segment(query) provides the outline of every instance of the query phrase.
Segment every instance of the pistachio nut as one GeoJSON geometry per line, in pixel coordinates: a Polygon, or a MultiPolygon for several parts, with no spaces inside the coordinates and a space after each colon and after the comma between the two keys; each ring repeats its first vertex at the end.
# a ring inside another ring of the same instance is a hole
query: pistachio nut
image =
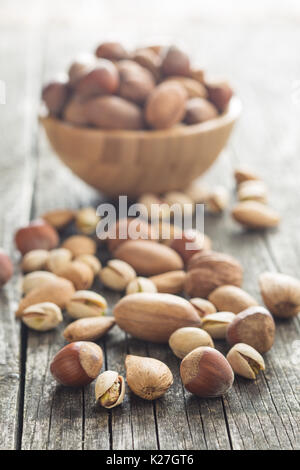
{"type": "Polygon", "coordinates": [[[215,305],[211,302],[205,299],[197,297],[190,299],[190,302],[193,306],[201,318],[209,314],[216,313],[216,309],[215,305]]]}
{"type": "Polygon", "coordinates": [[[90,288],[94,280],[94,276],[93,272],[89,266],[85,263],[78,261],[72,261],[59,270],[57,271],[57,275],[66,278],[72,282],[76,290],[84,290],[90,288]]]}
{"type": "Polygon", "coordinates": [[[76,218],[76,226],[79,231],[85,234],[90,235],[95,233],[97,225],[100,220],[100,217],[96,215],[96,210],[92,207],[87,207],[77,211],[76,218]]]}
{"type": "Polygon", "coordinates": [[[202,318],[202,328],[211,335],[212,338],[217,339],[222,339],[226,337],[227,329],[230,324],[235,318],[235,314],[231,312],[218,312],[209,314],[202,318]]]}
{"type": "Polygon", "coordinates": [[[22,281],[22,287],[21,289],[23,294],[26,294],[33,289],[38,288],[39,288],[43,285],[47,284],[50,281],[57,279],[56,275],[50,272],[44,271],[34,271],[25,275],[22,281]]]}
{"type": "Polygon", "coordinates": [[[54,249],[49,252],[49,256],[46,263],[46,268],[50,271],[56,274],[57,274],[62,270],[69,264],[72,259],[72,255],[71,251],[65,248],[56,248],[58,249],[54,249]]]}
{"type": "Polygon", "coordinates": [[[101,263],[96,256],[87,254],[85,254],[78,256],[75,260],[75,261],[79,261],[86,264],[90,267],[94,274],[95,277],[100,271],[102,267],[101,264],[101,263]]]}
{"type": "Polygon", "coordinates": [[[66,307],[67,311],[72,318],[79,318],[100,316],[105,314],[107,309],[107,303],[104,297],[97,293],[92,291],[83,290],[79,290],[72,296],[66,307]]]}
{"type": "Polygon", "coordinates": [[[58,230],[60,230],[73,221],[75,215],[75,211],[71,209],[56,209],[47,212],[42,215],[42,217],[47,223],[51,225],[58,230]]]}
{"type": "Polygon", "coordinates": [[[137,277],[131,281],[127,286],[126,291],[126,295],[132,294],[135,293],[140,293],[145,292],[156,293],[157,289],[155,285],[150,279],[143,277],[137,277]]]}
{"type": "Polygon", "coordinates": [[[54,328],[63,321],[62,313],[60,308],[56,304],[49,302],[44,302],[38,304],[32,305],[25,309],[22,313],[21,320],[30,328],[39,331],[46,331],[50,330],[54,328]]]}
{"type": "Polygon", "coordinates": [[[136,276],[136,271],[127,263],[123,261],[116,259],[108,261],[107,266],[101,270],[99,275],[100,279],[105,286],[117,291],[121,291],[125,289],[131,280],[132,281],[136,276]]]}
{"type": "Polygon", "coordinates": [[[260,370],[265,370],[265,365],[264,360],[260,353],[251,346],[243,343],[236,343],[230,350],[227,355],[227,359],[235,373],[246,378],[255,380],[260,370]]]}
{"type": "Polygon", "coordinates": [[[71,251],[74,257],[77,257],[83,254],[89,254],[94,255],[96,252],[96,245],[95,241],[88,237],[83,235],[73,235],[65,240],[62,245],[62,247],[67,249],[71,251]]]}
{"type": "Polygon", "coordinates": [[[257,180],[250,180],[241,183],[238,187],[237,195],[240,202],[241,201],[252,200],[257,201],[263,203],[267,203],[267,189],[265,183],[261,181],[257,180]]]}
{"type": "Polygon", "coordinates": [[[21,267],[23,272],[30,272],[43,270],[45,268],[47,260],[49,256],[49,252],[46,250],[41,249],[37,249],[28,252],[25,254],[22,260],[21,267]]]}
{"type": "Polygon", "coordinates": [[[173,352],[176,356],[182,359],[190,352],[198,347],[203,346],[208,346],[213,348],[214,344],[212,338],[207,332],[202,329],[193,327],[184,327],[177,330],[170,336],[169,341],[169,345],[173,352]]]}
{"type": "Polygon", "coordinates": [[[125,394],[125,383],[124,378],[117,373],[118,372],[108,370],[99,375],[96,381],[95,386],[95,393],[96,401],[102,406],[108,409],[115,407],[119,405],[123,402],[125,394]]]}

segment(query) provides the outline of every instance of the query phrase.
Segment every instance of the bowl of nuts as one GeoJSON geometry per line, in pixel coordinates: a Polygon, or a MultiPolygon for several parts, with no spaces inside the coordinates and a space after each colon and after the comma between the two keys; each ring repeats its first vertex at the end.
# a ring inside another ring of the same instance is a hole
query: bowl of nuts
{"type": "Polygon", "coordinates": [[[199,176],[210,167],[226,144],[234,124],[240,113],[241,104],[226,81],[207,80],[202,70],[193,68],[187,55],[176,47],[151,46],[129,52],[118,43],[103,43],[97,48],[95,56],[87,56],[79,59],[70,66],[67,79],[48,83],[43,89],[42,98],[49,112],[40,119],[52,147],[59,157],[73,172],[87,183],[110,196],[125,194],[134,197],[147,192],[158,193],[185,189],[191,181],[199,176]]]}

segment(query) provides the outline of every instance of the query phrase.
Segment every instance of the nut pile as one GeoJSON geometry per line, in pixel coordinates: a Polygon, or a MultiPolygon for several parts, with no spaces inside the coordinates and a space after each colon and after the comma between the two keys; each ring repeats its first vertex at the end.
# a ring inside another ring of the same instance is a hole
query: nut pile
{"type": "Polygon", "coordinates": [[[187,54],[175,46],[149,46],[128,52],[120,43],[106,42],[98,45],[94,56],[88,55],[79,58],[70,65],[67,78],[50,82],[43,88],[42,97],[50,115],[57,117],[73,125],[94,127],[101,129],[125,129],[129,130],[150,129],[168,129],[181,123],[187,125],[198,124],[217,117],[226,110],[233,93],[227,81],[207,80],[202,70],[193,67],[187,54]]]}

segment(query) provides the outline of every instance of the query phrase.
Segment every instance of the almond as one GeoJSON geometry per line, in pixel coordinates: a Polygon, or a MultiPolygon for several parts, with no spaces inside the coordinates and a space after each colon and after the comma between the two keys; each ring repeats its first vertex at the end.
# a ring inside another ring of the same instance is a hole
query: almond
{"type": "Polygon", "coordinates": [[[219,287],[212,292],[211,293],[208,298],[216,307],[220,311],[228,311],[237,314],[249,307],[258,305],[257,301],[249,294],[242,289],[236,286],[230,285],[226,285],[219,287]]]}
{"type": "Polygon", "coordinates": [[[239,203],[233,208],[232,213],[233,218],[239,223],[249,228],[258,229],[262,229],[279,226],[278,225],[280,221],[280,217],[276,211],[271,208],[260,202],[254,201],[244,201],[239,203]]]}
{"type": "Polygon", "coordinates": [[[96,245],[95,241],[90,238],[86,236],[80,235],[74,235],[66,239],[62,245],[62,247],[67,249],[70,250],[74,257],[77,257],[83,254],[85,255],[87,254],[94,255],[96,252],[96,245]]]}
{"type": "Polygon", "coordinates": [[[168,272],[162,274],[151,277],[150,280],[153,282],[157,289],[157,291],[162,293],[177,294],[183,291],[184,283],[186,275],[185,271],[179,270],[168,272]]]}
{"type": "Polygon", "coordinates": [[[103,336],[115,325],[115,321],[113,317],[106,317],[96,317],[82,318],[75,321],[68,325],[65,329],[63,333],[64,338],[69,342],[78,341],[95,341],[103,336]]]}
{"type": "Polygon", "coordinates": [[[70,209],[58,209],[54,210],[48,211],[42,215],[42,217],[47,223],[51,225],[58,230],[62,229],[63,228],[67,225],[72,222],[75,216],[75,211],[70,209]]]}
{"type": "Polygon", "coordinates": [[[180,122],[183,118],[185,113],[186,93],[183,87],[179,83],[164,82],[153,89],[146,102],[145,109],[145,117],[147,122],[152,128],[159,129],[166,129],[171,127],[180,122]]]}

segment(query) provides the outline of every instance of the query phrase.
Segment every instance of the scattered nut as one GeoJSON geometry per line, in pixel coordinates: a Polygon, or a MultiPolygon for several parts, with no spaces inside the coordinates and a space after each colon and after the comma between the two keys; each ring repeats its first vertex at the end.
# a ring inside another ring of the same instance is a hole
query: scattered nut
{"type": "Polygon", "coordinates": [[[210,335],[205,331],[201,329],[192,327],[185,327],[177,330],[170,336],[169,341],[169,345],[175,355],[181,359],[185,357],[188,353],[197,348],[201,346],[208,346],[214,348],[214,344],[212,339],[210,335]]]}
{"type": "Polygon", "coordinates": [[[125,394],[125,382],[122,376],[121,376],[116,372],[108,370],[98,376],[95,385],[95,393],[96,401],[100,403],[100,405],[108,409],[110,409],[119,405],[123,402],[125,394]]]}
{"type": "Polygon", "coordinates": [[[142,357],[130,355],[127,355],[125,361],[126,373],[126,377],[128,385],[133,392],[140,397],[147,400],[153,400],[158,398],[165,394],[172,384],[173,382],[173,377],[169,368],[162,362],[156,359],[146,357],[142,357]]]}
{"type": "Polygon", "coordinates": [[[237,185],[238,185],[243,182],[247,181],[260,180],[259,176],[257,175],[251,170],[247,168],[238,168],[234,171],[234,175],[237,185]]]}
{"type": "Polygon", "coordinates": [[[10,258],[1,248],[0,251],[0,288],[6,284],[10,279],[12,277],[13,271],[13,266],[10,258]]]}
{"type": "Polygon", "coordinates": [[[71,281],[73,284],[76,290],[84,290],[90,288],[92,284],[94,279],[94,275],[92,269],[85,263],[78,261],[72,261],[67,264],[63,267],[57,270],[56,274],[71,281]]]}
{"type": "Polygon", "coordinates": [[[113,225],[107,234],[106,238],[108,241],[108,248],[110,252],[114,252],[114,251],[119,245],[127,240],[133,239],[133,236],[137,238],[134,239],[151,239],[151,228],[148,223],[137,219],[131,218],[124,218],[117,221],[117,223],[113,225]]]}
{"type": "Polygon", "coordinates": [[[260,275],[259,280],[260,288],[262,297],[266,306],[274,316],[281,318],[290,318],[298,315],[300,311],[300,280],[285,274],[273,272],[266,272],[260,275]]]}
{"type": "Polygon", "coordinates": [[[87,207],[82,209],[81,209],[77,212],[76,217],[76,226],[79,231],[85,234],[90,235],[95,233],[97,225],[100,221],[100,217],[96,215],[96,210],[92,207],[87,207]]]}
{"type": "Polygon", "coordinates": [[[107,266],[103,268],[100,272],[99,277],[102,283],[107,287],[114,290],[120,291],[124,290],[131,281],[136,277],[136,272],[127,262],[115,259],[108,261],[107,266]]]}
{"type": "Polygon", "coordinates": [[[56,275],[50,272],[44,271],[34,271],[24,276],[22,283],[22,293],[26,295],[27,293],[36,288],[40,288],[44,285],[48,283],[50,281],[54,281],[58,278],[57,277],[56,275]]]}
{"type": "Polygon", "coordinates": [[[160,243],[167,244],[165,245],[170,246],[174,238],[181,237],[182,233],[182,230],[177,226],[164,220],[160,220],[159,222],[151,224],[151,238],[153,241],[157,241],[160,243]]]}
{"type": "Polygon", "coordinates": [[[55,229],[60,230],[66,226],[74,220],[75,212],[74,210],[68,209],[57,209],[55,210],[49,211],[43,214],[42,217],[46,222],[55,228],[55,229]]]}
{"type": "Polygon", "coordinates": [[[238,343],[231,348],[226,357],[232,368],[235,373],[246,378],[254,380],[256,379],[256,377],[261,370],[265,370],[265,364],[263,359],[261,355],[252,347],[246,344],[242,343],[238,343]]]}
{"type": "Polygon", "coordinates": [[[186,274],[184,270],[177,270],[175,271],[168,272],[161,274],[157,275],[150,278],[151,282],[156,286],[157,292],[173,294],[177,294],[183,291],[186,274]]]}
{"type": "MultiPolygon", "coordinates": [[[[67,267],[70,262],[72,258],[72,254],[71,251],[65,248],[58,248],[48,252],[47,251],[48,255],[46,262],[46,269],[47,269],[53,273],[59,275],[59,272],[63,270],[67,267]]],[[[28,255],[31,253],[29,251],[28,255]]]]}
{"type": "Polygon", "coordinates": [[[190,298],[190,302],[193,306],[197,312],[200,318],[201,318],[209,314],[215,313],[216,309],[214,305],[209,301],[205,299],[196,297],[191,299],[190,298]]]}
{"type": "Polygon", "coordinates": [[[214,397],[221,396],[227,393],[232,386],[234,379],[234,375],[231,366],[224,356],[218,350],[208,347],[200,347],[190,352],[183,360],[181,363],[180,370],[181,378],[186,389],[190,392],[200,397],[214,397]]]}
{"type": "Polygon", "coordinates": [[[267,190],[266,186],[262,181],[256,180],[249,180],[239,184],[237,194],[239,201],[253,200],[254,201],[260,202],[265,204],[267,201],[267,190]]]}
{"type": "Polygon", "coordinates": [[[242,289],[236,286],[228,285],[223,285],[212,291],[208,298],[216,307],[220,311],[228,311],[237,314],[249,307],[258,305],[257,301],[249,294],[242,289]]]}
{"type": "Polygon", "coordinates": [[[189,229],[182,232],[180,238],[176,238],[170,243],[170,247],[176,251],[182,258],[185,264],[191,259],[194,254],[199,252],[203,250],[210,250],[212,246],[212,242],[210,238],[203,233],[193,229],[189,229]]]}
{"type": "Polygon", "coordinates": [[[127,295],[135,293],[140,293],[144,292],[155,293],[157,292],[157,288],[154,282],[150,279],[142,277],[137,277],[131,281],[127,286],[126,289],[126,293],[127,295]]]}
{"type": "Polygon", "coordinates": [[[223,212],[227,207],[229,202],[229,196],[228,192],[226,188],[221,186],[217,186],[219,187],[214,188],[209,194],[206,201],[206,206],[209,212],[216,214],[223,212]]]}
{"type": "Polygon", "coordinates": [[[43,302],[43,303],[32,305],[24,310],[21,317],[22,321],[30,328],[39,331],[47,331],[55,328],[59,324],[63,321],[62,313],[59,307],[53,303],[49,302],[43,302]]]}
{"type": "Polygon", "coordinates": [[[37,219],[29,224],[28,226],[20,228],[15,235],[15,242],[18,249],[21,253],[23,255],[30,251],[38,249],[50,250],[56,247],[59,242],[59,238],[57,233],[55,229],[50,225],[41,219],[37,219]]]}
{"type": "Polygon", "coordinates": [[[96,256],[87,254],[82,254],[84,255],[80,255],[74,259],[77,261],[84,263],[90,267],[94,274],[95,277],[99,273],[102,268],[102,266],[100,262],[96,256]]]}
{"type": "Polygon", "coordinates": [[[81,387],[90,383],[98,376],[103,364],[103,355],[102,350],[96,343],[79,341],[80,342],[72,342],[61,349],[54,357],[50,365],[50,371],[54,378],[61,384],[66,386],[81,387]]]}
{"type": "Polygon", "coordinates": [[[95,292],[83,290],[74,293],[67,304],[66,308],[69,315],[73,318],[77,318],[94,317],[98,316],[105,315],[107,308],[107,303],[104,297],[100,295],[95,292]]]}
{"type": "Polygon", "coordinates": [[[157,219],[158,220],[162,220],[170,217],[170,209],[167,203],[164,203],[163,200],[154,195],[150,193],[146,193],[139,198],[138,202],[141,206],[141,212],[145,218],[153,220],[157,219]]]}
{"type": "Polygon", "coordinates": [[[33,250],[26,253],[23,258],[22,260],[21,267],[23,272],[28,272],[39,271],[45,269],[47,260],[48,260],[49,255],[49,251],[45,250],[37,249],[38,250],[33,250]]]}
{"type": "Polygon", "coordinates": [[[69,342],[78,341],[95,341],[103,336],[115,325],[115,321],[113,317],[103,316],[93,317],[81,318],[69,324],[65,329],[63,333],[64,338],[69,342]]]}
{"type": "Polygon", "coordinates": [[[280,221],[280,217],[277,212],[273,209],[260,202],[254,201],[246,201],[240,202],[233,208],[232,213],[233,218],[239,223],[244,226],[249,228],[256,229],[262,229],[274,227],[278,226],[280,221]]]}
{"type": "Polygon", "coordinates": [[[172,211],[172,206],[176,207],[177,206],[180,210],[183,215],[191,216],[193,213],[195,208],[193,202],[185,193],[174,191],[165,194],[163,198],[163,202],[167,203],[170,207],[170,211],[172,211]]]}
{"type": "Polygon", "coordinates": [[[222,312],[218,312],[209,314],[202,318],[202,327],[205,331],[209,333],[212,338],[217,339],[222,339],[226,337],[228,327],[235,317],[234,313],[224,311],[222,312]]]}
{"type": "Polygon", "coordinates": [[[67,249],[71,251],[74,257],[77,257],[83,254],[87,254],[94,255],[96,252],[96,245],[95,241],[88,237],[81,235],[73,235],[65,240],[62,245],[62,247],[67,249]]]}
{"type": "Polygon", "coordinates": [[[193,200],[195,204],[203,204],[206,202],[210,192],[209,188],[206,185],[197,183],[198,182],[193,182],[185,191],[186,194],[193,200]]]}

